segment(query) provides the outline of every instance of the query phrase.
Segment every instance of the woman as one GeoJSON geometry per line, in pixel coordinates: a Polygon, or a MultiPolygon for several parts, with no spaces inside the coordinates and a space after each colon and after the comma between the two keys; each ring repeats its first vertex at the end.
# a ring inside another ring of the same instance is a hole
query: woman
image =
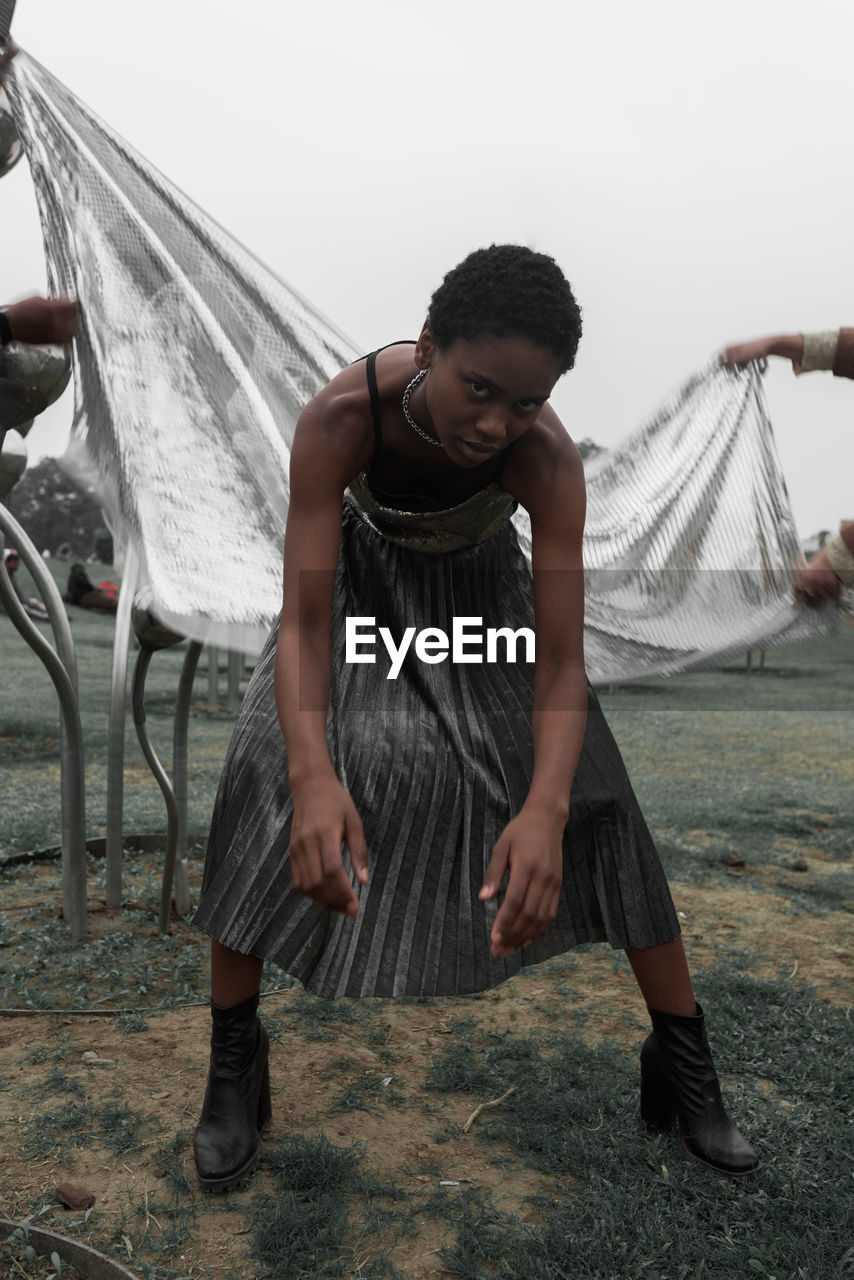
{"type": "Polygon", "coordinates": [[[605,940],[626,950],[654,1022],[642,1056],[642,1112],[650,1127],[665,1128],[676,1116],[691,1154],[725,1173],[751,1173],[759,1163],[723,1108],[666,881],[616,747],[584,674],[582,540],[585,503],[583,464],[548,400],[558,378],[573,365],[582,322],[570,286],[552,259],[517,245],[492,246],[469,255],[437,289],[417,343],[397,343],[344,370],[305,408],[292,449],[282,617],[257,667],[236,728],[216,805],[197,923],[212,936],[212,1066],[195,1148],[200,1182],[210,1190],[229,1188],[255,1168],[270,1111],[266,1035],[256,1013],[263,958],[271,959],[319,995],[455,994],[492,987],[528,965],[587,941],[605,940]],[[533,577],[508,520],[520,501],[531,514],[533,577]],[[521,645],[536,621],[536,662],[523,662],[521,645]]]}

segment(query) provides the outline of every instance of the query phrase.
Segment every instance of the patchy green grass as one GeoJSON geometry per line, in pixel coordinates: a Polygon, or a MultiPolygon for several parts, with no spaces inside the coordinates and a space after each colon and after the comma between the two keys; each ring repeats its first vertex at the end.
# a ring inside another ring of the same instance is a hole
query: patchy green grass
{"type": "MultiPolygon", "coordinates": [[[[832,637],[769,651],[764,672],[738,666],[640,682],[600,693],[603,708],[621,749],[645,816],[656,837],[668,875],[681,879],[725,878],[728,853],[768,866],[786,867],[799,857],[849,863],[854,845],[854,628],[843,627],[832,637]]],[[[850,865],[832,895],[851,898],[850,865]]]]}
{"type": "MultiPolygon", "coordinates": [[[[733,667],[603,691],[601,698],[684,912],[687,941],[728,1106],[764,1159],[758,1176],[735,1182],[684,1160],[674,1134],[649,1138],[637,1116],[637,1051],[644,1034],[642,1011],[624,955],[595,946],[555,959],[492,993],[457,1000],[325,1001],[310,997],[268,966],[264,1012],[271,1033],[274,1129],[253,1183],[225,1197],[203,1196],[195,1182],[190,1145],[203,1090],[208,1026],[204,1009],[182,1008],[207,999],[207,940],[177,919],[165,938],[156,933],[162,854],[127,852],[123,909],[102,911],[104,860],[90,859],[90,937],[73,944],[59,916],[58,862],[0,866],[0,1006],[58,1012],[1,1021],[0,1106],[8,1137],[0,1185],[15,1213],[93,1244],[146,1280],[434,1280],[733,1280],[840,1280],[854,1269],[854,1023],[843,993],[851,975],[850,917],[854,909],[854,631],[824,641],[769,653],[764,674],[733,667]],[[80,1213],[60,1209],[51,1186],[64,1175],[98,1187],[96,1206],[80,1213]],[[463,1125],[476,1106],[507,1094],[466,1132],[463,1125]],[[75,1010],[120,1011],[115,1017],[71,1017],[75,1010]]],[[[14,801],[0,815],[0,855],[55,844],[59,828],[57,708],[50,680],[1,616],[5,679],[0,714],[0,788],[14,801]]],[[[73,611],[87,741],[90,836],[103,830],[112,619],[73,611]]],[[[202,663],[190,726],[191,831],[204,832],[232,722],[224,708],[208,715],[202,663]]],[[[164,807],[130,730],[127,745],[127,830],[164,832],[164,807]]],[[[168,764],[181,650],[156,656],[150,677],[149,726],[168,764]]],[[[198,889],[203,851],[192,855],[191,886],[198,889]]]]}
{"type": "MultiPolygon", "coordinates": [[[[58,845],[60,838],[59,775],[60,763],[58,698],[46,669],[4,615],[0,613],[0,648],[3,654],[3,686],[0,692],[0,791],[5,799],[0,827],[0,855],[58,845]]],[[[87,789],[87,835],[91,838],[105,833],[107,746],[114,626],[114,616],[66,605],[76,649],[81,717],[83,724],[87,789]]],[[[225,653],[220,653],[219,706],[214,712],[207,709],[207,665],[210,651],[204,650],[198,666],[189,733],[188,831],[203,837],[207,833],[213,796],[234,722],[226,707],[225,653]]],[[[128,711],[125,740],[126,797],[124,830],[134,833],[163,833],[166,828],[165,805],[137,742],[130,712],[130,687],[137,650],[133,644],[128,665],[128,711]]],[[[155,653],[146,682],[146,721],[150,737],[168,770],[171,763],[174,701],[187,644],[155,653]]],[[[65,588],[69,566],[53,559],[47,563],[61,591],[65,588]]],[[[99,579],[120,580],[120,571],[101,565],[90,567],[99,579]]],[[[36,594],[25,570],[20,570],[22,594],[36,594]]],[[[36,625],[52,644],[52,630],[47,623],[36,625]]]]}

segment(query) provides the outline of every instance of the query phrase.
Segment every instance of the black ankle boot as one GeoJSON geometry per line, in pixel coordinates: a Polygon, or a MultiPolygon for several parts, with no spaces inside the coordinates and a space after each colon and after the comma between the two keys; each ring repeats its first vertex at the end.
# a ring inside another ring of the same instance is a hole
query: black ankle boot
{"type": "Polygon", "coordinates": [[[683,1148],[693,1158],[718,1171],[732,1175],[754,1173],[761,1166],[757,1155],[729,1118],[724,1108],[719,1084],[706,1037],[703,1011],[698,1003],[696,1016],[672,1015],[649,1009],[653,1028],[641,1050],[641,1115],[650,1131],[663,1132],[677,1121],[683,1148]]]}
{"type": "Polygon", "coordinates": [[[195,1136],[195,1160],[200,1185],[208,1191],[228,1191],[251,1174],[260,1162],[261,1134],[271,1123],[271,1108],[268,1062],[270,1041],[257,1013],[259,1000],[256,994],[238,1005],[223,1010],[211,1003],[212,1021],[210,1069],[201,1118],[195,1136]]]}

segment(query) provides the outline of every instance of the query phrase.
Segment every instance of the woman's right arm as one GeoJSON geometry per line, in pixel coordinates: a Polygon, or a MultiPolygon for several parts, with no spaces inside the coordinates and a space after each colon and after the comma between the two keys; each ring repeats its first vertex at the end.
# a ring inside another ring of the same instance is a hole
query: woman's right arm
{"type": "Polygon", "coordinates": [[[790,360],[796,374],[822,370],[832,371],[835,376],[854,379],[854,329],[842,327],[838,330],[771,336],[729,346],[721,354],[721,360],[726,366],[743,365],[772,355],[790,360]]]}
{"type": "Polygon", "coordinates": [[[789,359],[795,368],[802,361],[804,352],[804,334],[791,334],[789,335],[773,335],[728,346],[722,353],[721,360],[726,366],[741,365],[772,356],[789,359]]]}
{"type": "MultiPolygon", "coordinates": [[[[346,485],[370,457],[371,439],[355,396],[326,390],[300,415],[291,455],[289,510],[285,536],[283,604],[278,637],[275,683],[276,703],[288,753],[290,784],[294,801],[290,851],[293,887],[331,909],[355,916],[359,902],[343,864],[342,845],[346,842],[357,878],[366,884],[368,857],[360,819],[350,796],[338,780],[327,748],[326,727],[330,688],[330,637],[332,598],[340,542],[342,498],[346,485]]],[[[345,388],[352,379],[349,370],[339,376],[345,388]]]]}

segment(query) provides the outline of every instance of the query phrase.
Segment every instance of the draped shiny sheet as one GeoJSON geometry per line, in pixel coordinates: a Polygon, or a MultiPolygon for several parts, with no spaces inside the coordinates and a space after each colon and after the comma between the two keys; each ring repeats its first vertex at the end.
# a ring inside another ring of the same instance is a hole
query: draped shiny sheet
{"type": "MultiPolygon", "coordinates": [[[[803,560],[756,365],[728,372],[715,359],[688,378],[619,449],[595,456],[587,465],[588,510],[585,534],[585,655],[590,680],[597,682],[666,674],[715,663],[753,647],[766,647],[828,633],[840,614],[835,604],[816,610],[793,605],[792,569],[803,560]]],[[[524,551],[530,556],[530,521],[522,510],[514,518],[524,551]]],[[[843,591],[842,609],[852,612],[854,592],[843,591]]]]}
{"type": "MultiPolygon", "coordinates": [[[[358,351],[348,339],[236,242],[34,60],[21,53],[7,85],[36,186],[52,289],[79,297],[82,317],[75,358],[75,415],[69,459],[97,468],[117,543],[135,540],[160,618],[193,638],[258,652],[279,607],[289,451],[297,416],[305,402],[358,351]]],[[[680,671],[750,647],[825,633],[835,611],[792,610],[788,570],[798,557],[797,540],[756,369],[730,374],[711,364],[690,378],[622,447],[591,462],[585,560],[588,567],[586,647],[590,678],[598,682],[680,671]]],[[[521,509],[514,518],[524,551],[530,556],[530,524],[521,509]]]]}
{"type": "Polygon", "coordinates": [[[20,52],[7,87],[33,176],[42,221],[51,289],[78,297],[82,319],[75,349],[75,411],[71,453],[77,465],[94,464],[103,484],[107,511],[120,544],[131,537],[140,551],[142,579],[152,583],[154,611],[173,628],[198,639],[258,652],[281,603],[282,540],[287,507],[289,450],[298,413],[309,399],[359,351],[305,300],[271,273],[34,60],[20,52]]]}

